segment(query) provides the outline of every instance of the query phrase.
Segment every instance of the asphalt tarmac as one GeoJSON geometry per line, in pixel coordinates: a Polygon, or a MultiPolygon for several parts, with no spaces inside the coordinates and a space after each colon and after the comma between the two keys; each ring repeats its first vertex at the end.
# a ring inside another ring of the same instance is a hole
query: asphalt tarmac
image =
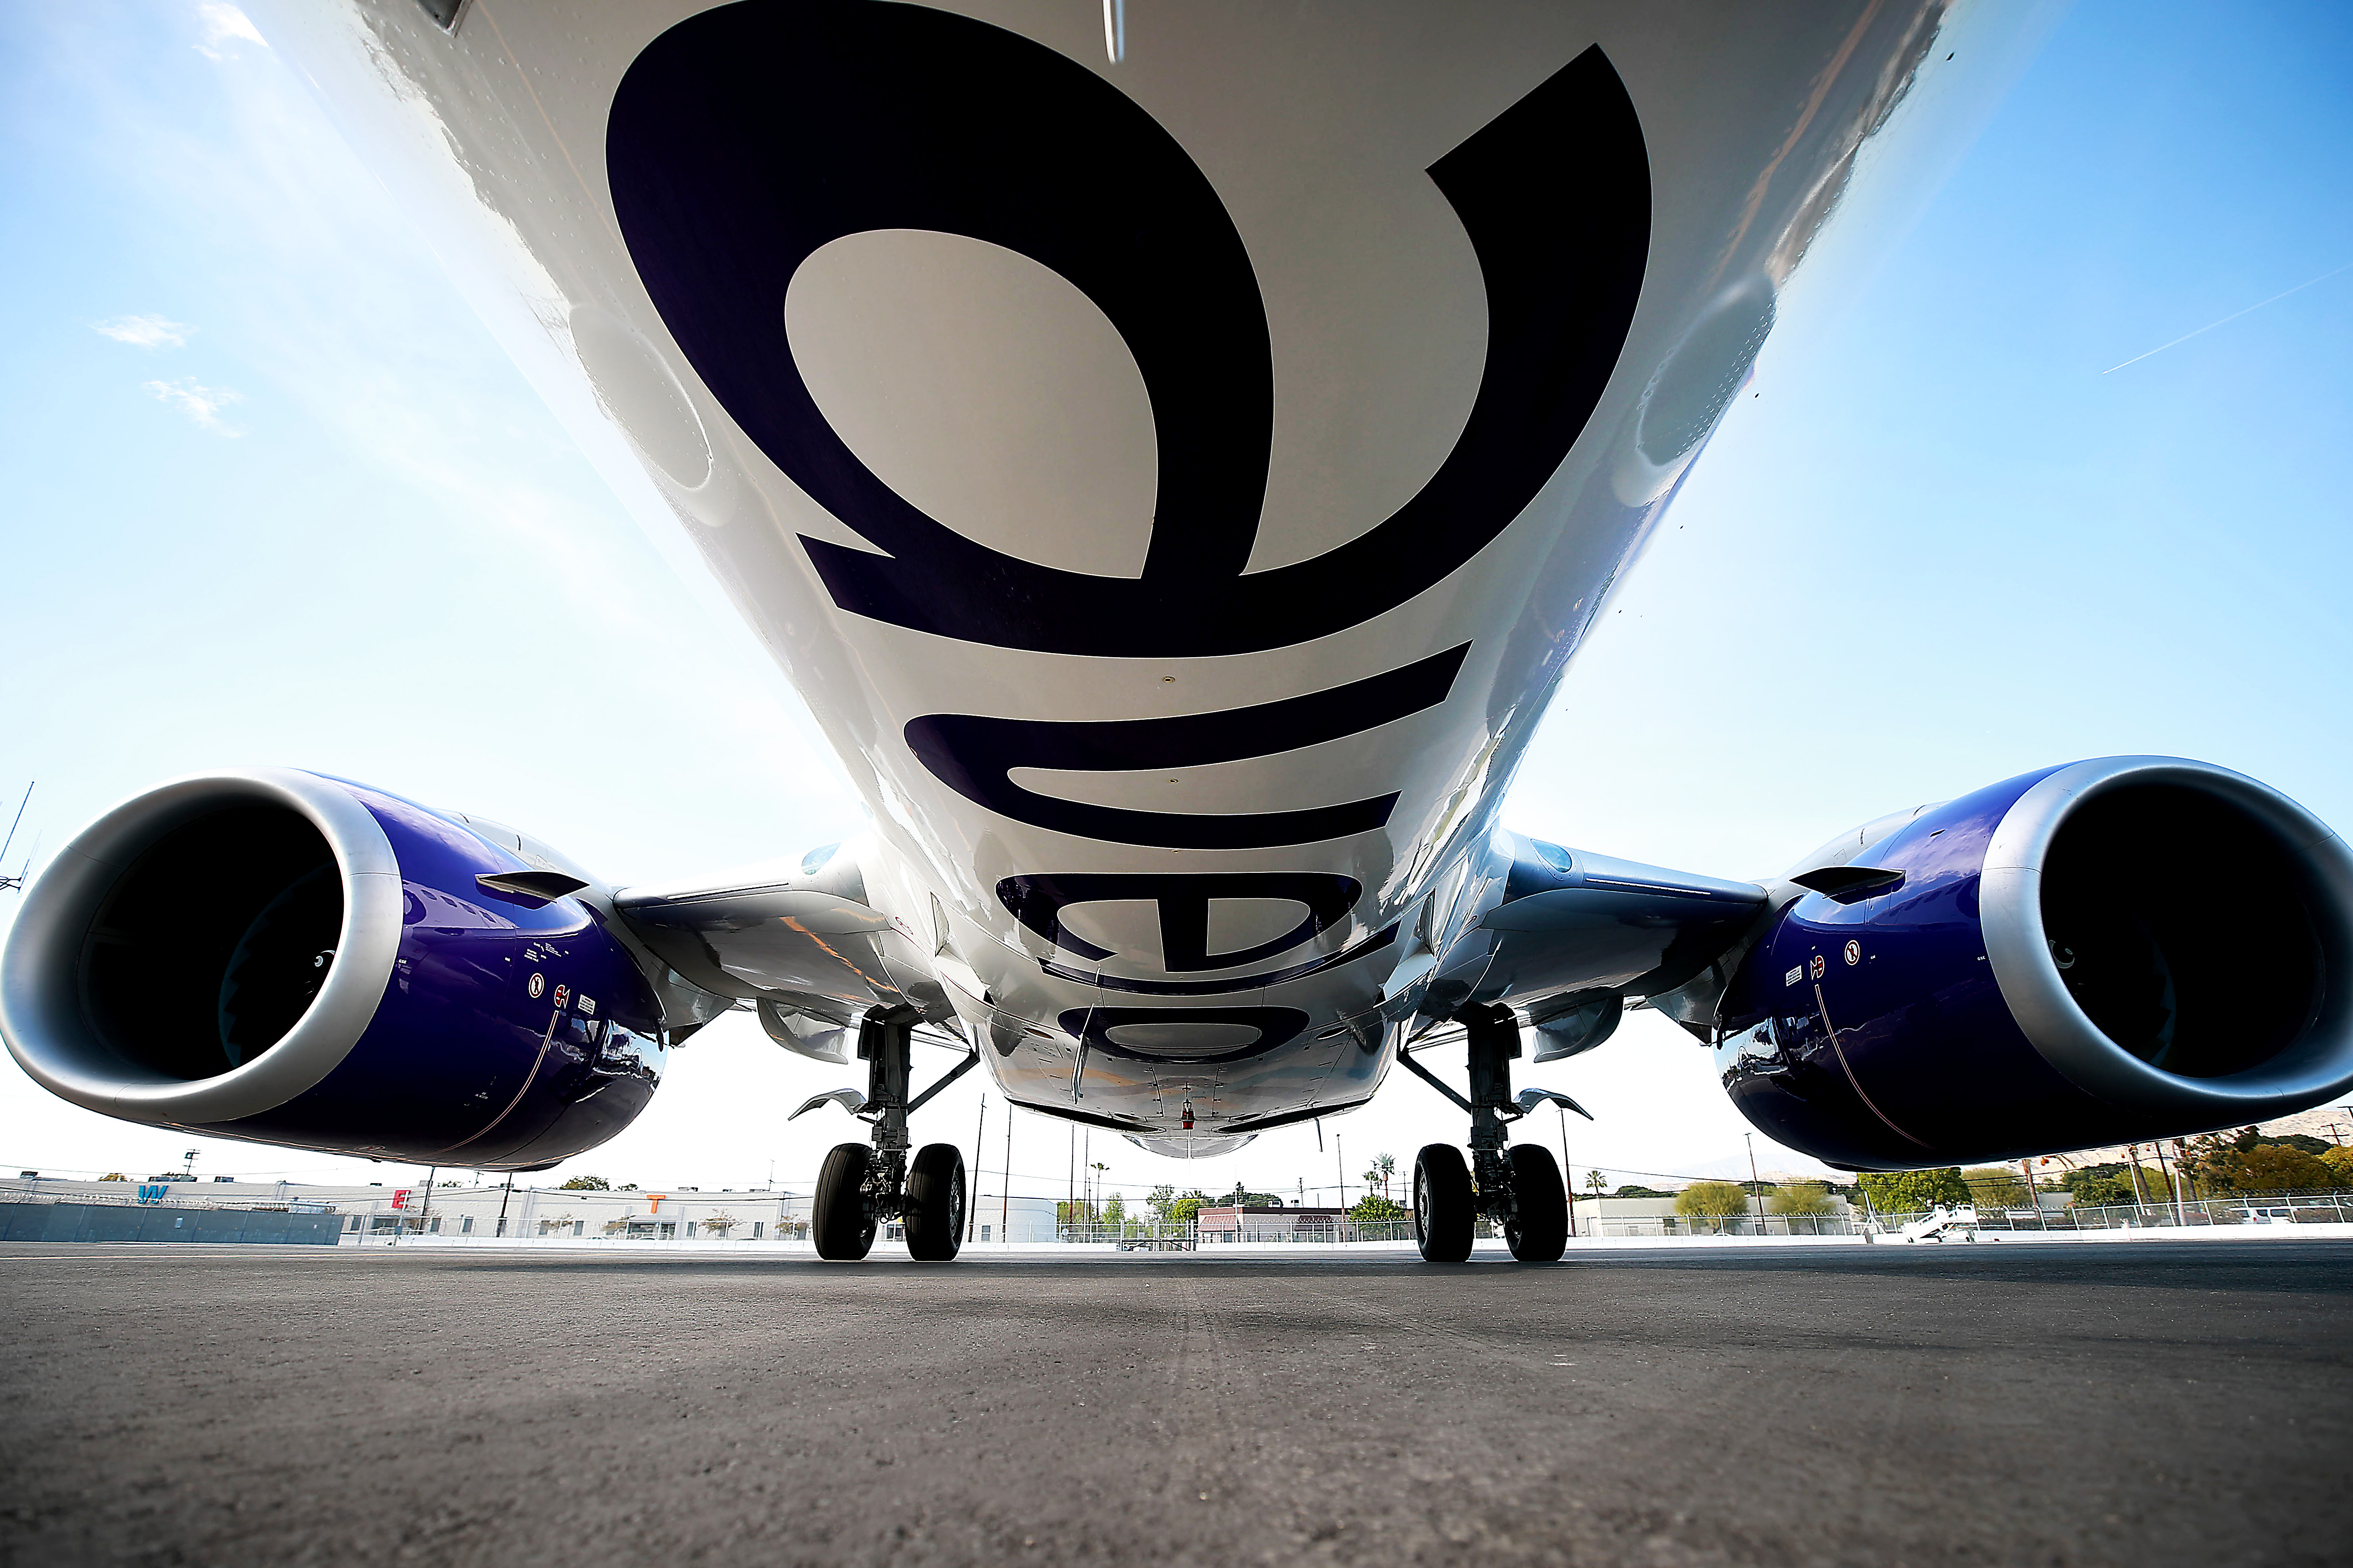
{"type": "Polygon", "coordinates": [[[1391,1256],[971,1258],[945,1267],[683,1254],[16,1244],[0,1247],[8,1352],[0,1397],[0,1562],[185,1563],[2343,1563],[2353,1554],[2353,1246],[2242,1243],[1583,1252],[1541,1269],[1488,1258],[1445,1269],[1391,1256]]]}

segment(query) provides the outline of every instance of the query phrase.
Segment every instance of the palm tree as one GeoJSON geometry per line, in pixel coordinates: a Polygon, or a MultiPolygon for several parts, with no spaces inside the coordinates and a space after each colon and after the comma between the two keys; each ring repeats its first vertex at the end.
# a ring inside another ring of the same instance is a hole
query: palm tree
{"type": "Polygon", "coordinates": [[[1396,1174],[1397,1160],[1392,1154],[1384,1152],[1377,1156],[1368,1171],[1364,1175],[1368,1184],[1377,1186],[1384,1200],[1388,1197],[1389,1184],[1396,1174]]]}

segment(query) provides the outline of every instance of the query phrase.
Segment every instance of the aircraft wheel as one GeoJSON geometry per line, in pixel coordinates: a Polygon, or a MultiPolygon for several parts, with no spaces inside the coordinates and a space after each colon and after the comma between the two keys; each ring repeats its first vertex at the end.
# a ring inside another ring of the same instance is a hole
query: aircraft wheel
{"type": "Polygon", "coordinates": [[[912,1257],[920,1260],[950,1260],[956,1257],[961,1246],[966,1210],[966,1169],[957,1146],[934,1143],[923,1147],[916,1155],[910,1169],[903,1217],[906,1241],[912,1257]]]}
{"type": "Polygon", "coordinates": [[[1514,1258],[1521,1262],[1547,1263],[1557,1261],[1564,1254],[1567,1232],[1567,1197],[1562,1175],[1551,1153],[1538,1145],[1514,1145],[1508,1150],[1516,1216],[1505,1226],[1506,1238],[1514,1258]]]}
{"type": "Polygon", "coordinates": [[[829,1151],[821,1168],[815,1198],[812,1230],[817,1251],[821,1259],[847,1261],[863,1259],[871,1250],[877,1227],[867,1211],[862,1189],[873,1155],[869,1145],[845,1142],[829,1151]]]}
{"type": "Polygon", "coordinates": [[[1414,1167],[1414,1219],[1416,1238],[1425,1261],[1454,1263],[1468,1259],[1472,1247],[1475,1207],[1469,1172],[1461,1152],[1451,1145],[1433,1144],[1419,1150],[1414,1167]]]}

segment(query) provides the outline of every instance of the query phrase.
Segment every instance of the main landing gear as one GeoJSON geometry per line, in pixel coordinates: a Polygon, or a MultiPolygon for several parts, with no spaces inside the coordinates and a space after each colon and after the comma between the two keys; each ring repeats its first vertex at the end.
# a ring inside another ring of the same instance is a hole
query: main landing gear
{"type": "Polygon", "coordinates": [[[794,1112],[794,1117],[831,1100],[874,1124],[871,1144],[839,1144],[828,1153],[818,1182],[812,1227],[818,1254],[828,1260],[859,1260],[869,1255],[879,1226],[893,1218],[902,1220],[910,1254],[918,1260],[953,1260],[961,1247],[967,1206],[966,1170],[959,1149],[950,1144],[927,1144],[911,1159],[907,1116],[977,1062],[976,1052],[911,1102],[907,1093],[912,1064],[912,1028],[918,1016],[911,1006],[870,1011],[860,1024],[857,1055],[870,1063],[869,1089],[863,1097],[849,1089],[817,1097],[794,1112]]]}
{"type": "Polygon", "coordinates": [[[1475,1222],[1482,1216],[1502,1226],[1514,1258],[1525,1262],[1556,1262],[1565,1251],[1567,1230],[1567,1200],[1561,1173],[1551,1153],[1536,1145],[1506,1146],[1506,1125],[1549,1100],[1588,1115],[1567,1097],[1532,1088],[1514,1100],[1511,1093],[1509,1062],[1522,1054],[1517,1021],[1511,1009],[1495,1005],[1457,1015],[1467,1029],[1471,1096],[1466,1100],[1407,1054],[1399,1061],[1472,1115],[1471,1162],[1452,1144],[1428,1144],[1417,1155],[1413,1182],[1415,1233],[1422,1258],[1430,1262],[1462,1262],[1470,1256],[1475,1222]]]}

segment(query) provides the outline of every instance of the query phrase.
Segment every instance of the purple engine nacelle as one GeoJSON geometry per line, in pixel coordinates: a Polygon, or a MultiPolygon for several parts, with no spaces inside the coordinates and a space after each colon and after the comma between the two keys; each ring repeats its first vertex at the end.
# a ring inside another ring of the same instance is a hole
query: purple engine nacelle
{"type": "Polygon", "coordinates": [[[289,769],[250,769],[182,779],[141,795],[96,821],[62,851],[29,891],[0,963],[0,1033],[25,1070],[59,1097],[111,1116],[158,1126],[361,1156],[492,1169],[540,1169],[608,1140],[641,1110],[656,1088],[666,1046],[659,998],[609,914],[576,895],[586,880],[527,862],[514,835],[356,784],[289,769]]]}
{"type": "Polygon", "coordinates": [[[2321,1103],[2353,1088],[2353,854],[2326,826],[2286,797],[2235,773],[2176,758],[2101,758],[2023,775],[1923,812],[1856,856],[1857,866],[1805,879],[1822,888],[1785,906],[1738,969],[1718,1011],[1717,1067],[1738,1109],[1768,1136],[1847,1169],[1922,1167],[2137,1142],[2251,1122],[2321,1103]]]}

